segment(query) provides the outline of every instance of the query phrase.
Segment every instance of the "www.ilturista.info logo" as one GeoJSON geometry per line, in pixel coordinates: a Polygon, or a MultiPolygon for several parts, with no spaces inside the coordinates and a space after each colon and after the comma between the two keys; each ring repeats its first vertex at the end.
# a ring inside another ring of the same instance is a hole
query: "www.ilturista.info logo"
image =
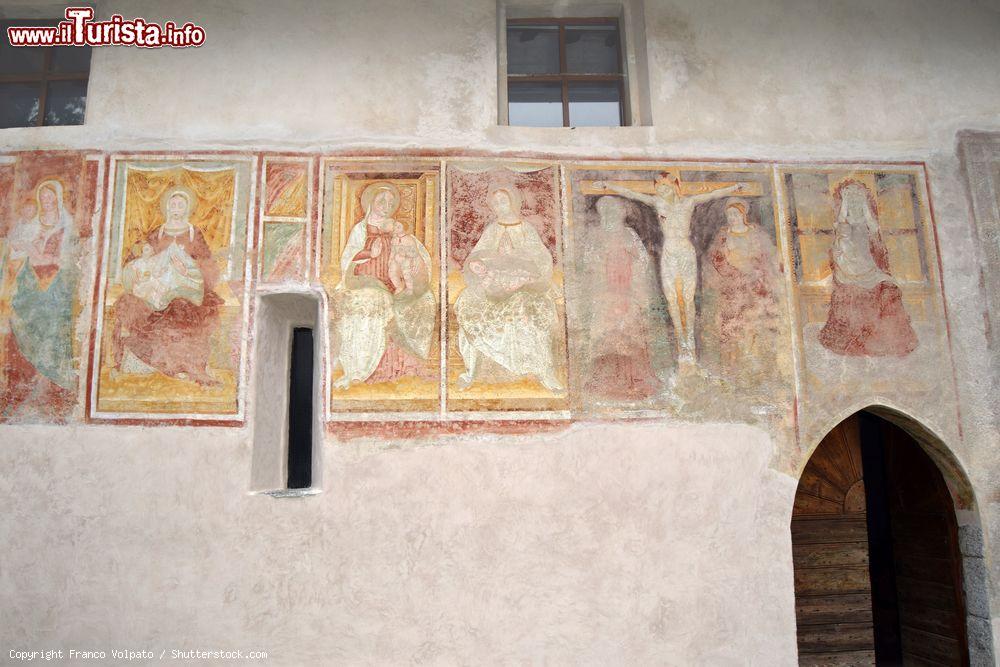
{"type": "Polygon", "coordinates": [[[76,46],[95,46],[120,45],[147,48],[173,47],[178,48],[201,46],[205,40],[205,29],[188,21],[180,27],[173,21],[168,21],[161,25],[138,18],[127,20],[115,13],[108,21],[93,21],[94,11],[92,7],[67,7],[64,14],[66,21],[61,21],[55,26],[33,26],[7,27],[7,35],[10,45],[15,47],[76,46]]]}

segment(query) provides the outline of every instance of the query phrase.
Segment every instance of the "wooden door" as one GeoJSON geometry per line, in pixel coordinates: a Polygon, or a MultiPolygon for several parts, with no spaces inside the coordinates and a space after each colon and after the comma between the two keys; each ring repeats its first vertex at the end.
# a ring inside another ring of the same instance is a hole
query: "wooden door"
{"type": "Polygon", "coordinates": [[[957,526],[951,494],[937,466],[910,436],[894,425],[883,422],[882,431],[885,453],[889,513],[891,518],[892,546],[903,665],[968,665],[968,651],[965,622],[965,604],[962,583],[961,558],[957,537],[957,526]]]}
{"type": "Polygon", "coordinates": [[[869,549],[859,427],[857,417],[851,417],[830,432],[816,450],[802,473],[796,495],[791,524],[798,635],[799,660],[802,665],[874,665],[875,660],[871,589],[869,575],[869,549]]]}

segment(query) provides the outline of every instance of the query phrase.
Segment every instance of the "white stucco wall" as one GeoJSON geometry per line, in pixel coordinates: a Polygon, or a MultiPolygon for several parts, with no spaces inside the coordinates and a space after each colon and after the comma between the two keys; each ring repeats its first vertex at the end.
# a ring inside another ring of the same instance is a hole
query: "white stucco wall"
{"type": "MultiPolygon", "coordinates": [[[[777,665],[796,662],[789,521],[796,479],[772,468],[776,438],[740,425],[582,425],[532,436],[454,436],[384,442],[326,440],[321,495],[292,500],[250,495],[251,429],[0,426],[0,647],[267,649],[272,663],[553,662],[777,665]]],[[[611,129],[541,129],[496,127],[496,3],[491,0],[323,2],[148,2],[99,3],[100,13],[197,22],[208,32],[205,47],[183,50],[95,49],[85,126],[0,130],[0,150],[72,148],[184,150],[231,148],[338,151],[440,149],[601,156],[926,160],[930,173],[962,409],[962,440],[951,445],[977,491],[991,571],[993,618],[1000,617],[1000,461],[989,380],[977,251],[954,147],[958,128],[1000,129],[1000,3],[993,1],[647,0],[644,7],[652,126],[611,129]]],[[[0,7],[8,17],[45,6],[0,7]]]]}
{"type": "MultiPolygon", "coordinates": [[[[643,153],[651,155],[744,156],[877,157],[920,155],[933,147],[950,149],[955,128],[995,126],[1000,97],[996,84],[1000,8],[995,0],[840,2],[785,0],[696,2],[671,0],[644,3],[652,124],[649,128],[556,130],[496,127],[496,3],[492,0],[380,0],[376,2],[170,2],[99,2],[99,14],[196,21],[208,32],[205,46],[186,50],[98,49],[94,55],[86,127],[45,129],[45,139],[76,146],[151,145],[199,142],[290,147],[396,146],[582,150],[587,154],[643,153]]],[[[5,143],[33,148],[40,142],[37,130],[6,130],[5,143]]],[[[16,15],[24,2],[4,3],[6,15],[16,15]]]]}
{"type": "Polygon", "coordinates": [[[796,482],[767,468],[771,446],[764,434],[748,428],[606,426],[547,437],[457,438],[416,448],[357,441],[326,448],[323,495],[284,499],[247,495],[250,447],[240,432],[220,429],[179,430],[77,429],[71,439],[49,427],[6,429],[0,464],[19,474],[3,476],[5,558],[2,571],[4,646],[179,648],[267,650],[270,664],[473,663],[791,664],[795,648],[793,593],[786,559],[791,548],[787,526],[796,482]]]}

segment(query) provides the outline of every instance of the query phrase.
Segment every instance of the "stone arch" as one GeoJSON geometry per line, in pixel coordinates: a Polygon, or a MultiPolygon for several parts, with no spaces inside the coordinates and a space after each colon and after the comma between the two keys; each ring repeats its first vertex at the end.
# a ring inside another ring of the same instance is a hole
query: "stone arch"
{"type": "MultiPolygon", "coordinates": [[[[797,477],[801,484],[807,468],[827,436],[846,422],[863,413],[873,415],[899,428],[916,443],[940,474],[952,501],[955,522],[957,526],[958,558],[961,565],[961,586],[964,598],[968,655],[971,664],[994,664],[994,654],[989,605],[989,584],[985,559],[984,536],[975,492],[966,469],[955,452],[938,433],[914,416],[915,412],[885,400],[858,400],[832,416],[830,422],[813,432],[818,435],[803,453],[804,457],[799,463],[797,477]]],[[[796,576],[797,591],[796,598],[798,613],[799,605],[798,585],[800,578],[798,570],[796,576]]],[[[793,554],[795,551],[795,532],[793,528],[793,554]]],[[[795,504],[798,508],[799,495],[797,491],[795,504]]],[[[796,515],[793,509],[793,526],[796,515]]]]}
{"type": "Polygon", "coordinates": [[[800,478],[805,467],[826,435],[850,417],[861,412],[872,413],[901,428],[913,438],[937,465],[950,489],[957,509],[973,511],[978,519],[979,514],[972,485],[964,466],[956,454],[937,430],[927,426],[923,420],[915,416],[919,411],[884,398],[865,397],[854,401],[838,411],[819,428],[813,430],[816,435],[804,451],[796,471],[796,479],[800,478]]]}

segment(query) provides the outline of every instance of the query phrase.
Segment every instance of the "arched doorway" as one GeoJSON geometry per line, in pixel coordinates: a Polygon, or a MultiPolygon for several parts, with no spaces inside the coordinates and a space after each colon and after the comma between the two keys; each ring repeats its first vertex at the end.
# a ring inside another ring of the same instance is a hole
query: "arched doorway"
{"type": "Polygon", "coordinates": [[[847,665],[968,665],[970,659],[963,577],[963,563],[952,491],[934,460],[905,429],[870,412],[864,410],[843,421],[824,438],[808,462],[800,478],[791,521],[799,656],[800,664],[847,665]]]}

